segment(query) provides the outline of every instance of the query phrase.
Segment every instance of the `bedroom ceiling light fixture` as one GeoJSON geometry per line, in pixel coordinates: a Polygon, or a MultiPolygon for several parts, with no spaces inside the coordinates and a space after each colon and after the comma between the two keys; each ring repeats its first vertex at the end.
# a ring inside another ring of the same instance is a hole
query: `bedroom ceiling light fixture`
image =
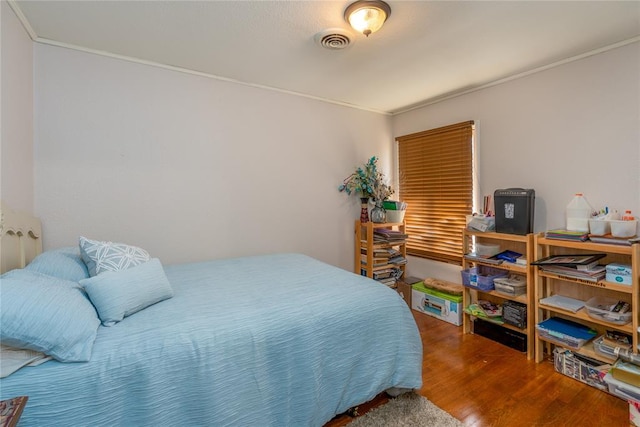
{"type": "Polygon", "coordinates": [[[367,36],[379,30],[390,15],[392,10],[388,4],[381,0],[358,0],[347,7],[344,14],[346,21],[357,31],[367,36]]]}

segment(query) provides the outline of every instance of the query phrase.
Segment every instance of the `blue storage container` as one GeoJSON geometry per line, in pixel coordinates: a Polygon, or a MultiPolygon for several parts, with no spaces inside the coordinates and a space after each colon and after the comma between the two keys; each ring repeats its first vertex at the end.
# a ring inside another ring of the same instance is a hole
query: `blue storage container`
{"type": "Polygon", "coordinates": [[[478,266],[463,270],[462,271],[462,281],[464,286],[484,291],[489,291],[494,290],[494,279],[508,276],[508,271],[496,268],[484,266],[478,266]]]}

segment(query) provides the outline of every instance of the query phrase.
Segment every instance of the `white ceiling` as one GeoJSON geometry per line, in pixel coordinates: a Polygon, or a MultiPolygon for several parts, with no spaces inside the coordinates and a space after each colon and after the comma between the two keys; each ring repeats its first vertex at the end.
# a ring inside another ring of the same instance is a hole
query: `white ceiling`
{"type": "Polygon", "coordinates": [[[8,0],[35,41],[114,55],[198,72],[247,84],[295,93],[378,112],[397,113],[421,105],[631,42],[640,40],[640,1],[387,1],[392,9],[391,16],[381,30],[368,38],[354,33],[342,17],[348,1],[58,1],[8,0]],[[321,47],[313,40],[316,34],[328,28],[338,28],[351,34],[353,43],[344,50],[331,50],[321,47]]]}

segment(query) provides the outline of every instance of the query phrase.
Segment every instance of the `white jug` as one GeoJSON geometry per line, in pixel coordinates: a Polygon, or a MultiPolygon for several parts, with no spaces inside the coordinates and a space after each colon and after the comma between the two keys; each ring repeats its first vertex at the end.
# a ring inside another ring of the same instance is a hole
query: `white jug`
{"type": "Polygon", "coordinates": [[[567,205],[566,212],[566,229],[569,231],[574,231],[589,232],[589,219],[593,211],[591,206],[582,193],[576,193],[571,202],[567,205]]]}

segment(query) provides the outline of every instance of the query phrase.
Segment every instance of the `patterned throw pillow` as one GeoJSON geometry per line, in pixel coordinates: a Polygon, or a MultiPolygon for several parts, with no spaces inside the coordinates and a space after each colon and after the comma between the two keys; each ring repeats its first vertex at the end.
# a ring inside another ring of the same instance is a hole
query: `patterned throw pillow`
{"type": "Polygon", "coordinates": [[[95,241],[84,237],[80,237],[79,242],[80,251],[83,259],[87,266],[91,277],[95,276],[105,271],[118,271],[123,270],[145,263],[151,259],[149,253],[141,248],[120,243],[116,243],[105,241],[95,241]]]}

